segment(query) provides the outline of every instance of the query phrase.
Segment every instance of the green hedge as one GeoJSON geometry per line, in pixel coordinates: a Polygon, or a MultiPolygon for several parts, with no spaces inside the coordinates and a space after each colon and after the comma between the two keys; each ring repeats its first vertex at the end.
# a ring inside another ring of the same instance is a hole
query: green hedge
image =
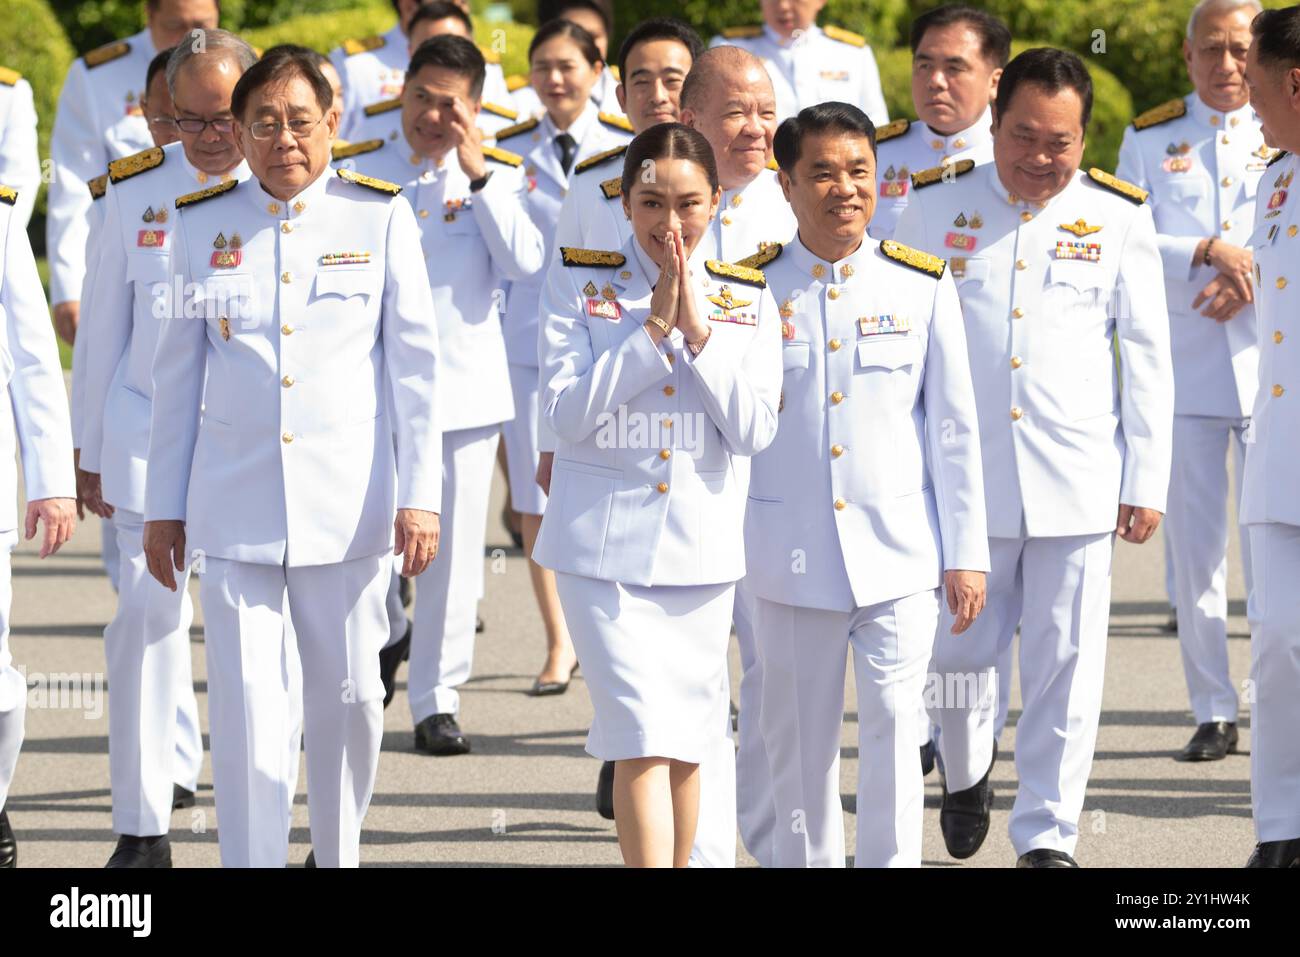
{"type": "MultiPolygon", "coordinates": [[[[1084,163],[1114,171],[1124,128],[1133,116],[1133,101],[1121,82],[1111,73],[1091,59],[1088,64],[1094,83],[1094,105],[1092,121],[1088,132],[1084,163]]],[[[886,51],[876,51],[890,117],[915,118],[910,86],[911,54],[907,47],[886,51]]],[[[1013,43],[1013,53],[1044,44],[1029,41],[1013,43]]]]}

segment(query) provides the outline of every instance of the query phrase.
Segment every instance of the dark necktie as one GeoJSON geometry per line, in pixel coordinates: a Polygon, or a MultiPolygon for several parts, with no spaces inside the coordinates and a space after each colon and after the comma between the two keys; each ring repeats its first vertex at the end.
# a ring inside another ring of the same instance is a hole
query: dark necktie
{"type": "Polygon", "coordinates": [[[577,150],[577,144],[573,137],[567,132],[561,132],[555,138],[555,143],[563,171],[567,176],[572,166],[577,150]]]}

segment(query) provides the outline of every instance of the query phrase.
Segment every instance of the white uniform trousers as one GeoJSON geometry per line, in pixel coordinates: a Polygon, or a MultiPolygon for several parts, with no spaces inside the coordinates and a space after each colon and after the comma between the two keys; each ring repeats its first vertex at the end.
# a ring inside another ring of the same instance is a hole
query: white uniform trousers
{"type": "Polygon", "coordinates": [[[762,868],[772,866],[772,843],[776,817],[768,757],[764,747],[761,728],[763,670],[753,630],[752,611],[754,596],[745,588],[745,579],[737,583],[733,614],[733,624],[737,640],[741,667],[740,695],[738,725],[738,747],[735,759],[736,791],[736,816],[742,843],[762,868]]]}
{"type": "Polygon", "coordinates": [[[1167,533],[1164,538],[1164,546],[1165,590],[1170,607],[1176,611],[1176,587],[1173,552],[1167,533]]]}
{"type": "Polygon", "coordinates": [[[1277,523],[1262,523],[1248,526],[1255,579],[1248,607],[1252,638],[1251,679],[1254,691],[1251,707],[1251,787],[1254,822],[1258,841],[1276,841],[1300,838],[1300,698],[1300,526],[1277,523]]]}
{"type": "MultiPolygon", "coordinates": [[[[999,740],[1008,718],[1013,674],[1014,630],[1000,645],[997,658],[996,675],[998,694],[994,727],[994,739],[999,740]]],[[[918,729],[922,745],[929,741],[937,742],[940,735],[939,726],[932,722],[926,701],[922,700],[918,720],[918,729]]],[[[937,693],[937,689],[942,687],[942,676],[930,671],[927,676],[926,698],[937,693]]]]}
{"type": "MultiPolygon", "coordinates": [[[[1195,723],[1238,720],[1238,696],[1230,676],[1227,645],[1227,554],[1229,530],[1227,508],[1228,493],[1227,454],[1231,445],[1236,475],[1241,477],[1244,455],[1243,431],[1247,423],[1241,419],[1177,415],[1174,420],[1172,465],[1165,528],[1173,559],[1179,642],[1195,723]]],[[[1248,594],[1251,584],[1249,535],[1241,526],[1243,566],[1248,594]]]]}
{"type": "Polygon", "coordinates": [[[0,532],[0,810],[4,809],[23,739],[27,691],[25,675],[13,666],[10,644],[10,618],[12,594],[11,567],[11,553],[18,543],[18,531],[0,532]]]}
{"type": "Polygon", "coordinates": [[[119,591],[119,582],[120,560],[116,533],[113,526],[115,518],[101,519],[100,525],[101,531],[101,560],[112,587],[115,593],[119,591]]]}
{"type": "Polygon", "coordinates": [[[415,725],[436,713],[457,714],[460,706],[457,688],[469,679],[472,666],[478,599],[483,586],[487,515],[500,426],[493,425],[443,433],[443,472],[439,556],[417,580],[418,590],[414,616],[408,678],[408,698],[415,725]]]}
{"type": "Polygon", "coordinates": [[[930,590],[846,612],[783,605],[755,596],[752,606],[758,653],[763,662],[762,733],[769,762],[777,825],[773,832],[773,867],[845,867],[845,840],[839,786],[846,655],[852,652],[857,693],[859,762],[857,789],[857,833],[855,867],[920,867],[924,789],[918,762],[919,739],[914,704],[922,697],[939,614],[938,591],[930,590]]]}
{"type": "Polygon", "coordinates": [[[388,634],[384,602],[391,566],[387,553],[335,564],[285,567],[208,558],[199,585],[205,616],[212,760],[222,866],[281,867],[287,862],[291,804],[296,785],[297,755],[292,747],[301,714],[306,741],[308,803],[312,845],[319,867],[358,866],[361,826],[372,795],[382,739],[383,689],[376,657],[388,634]],[[285,627],[286,608],[294,627],[285,627]]]}
{"type": "Polygon", "coordinates": [[[197,704],[193,687],[189,630],[194,614],[188,589],[189,569],[179,574],[176,593],[163,588],[149,573],[143,547],[144,516],[118,507],[114,516],[120,566],[117,610],[104,632],[109,698],[109,743],[114,833],[151,837],[169,832],[174,782],[195,790],[202,761],[202,751],[197,704]]]}
{"type": "Polygon", "coordinates": [[[539,367],[509,363],[509,374],[515,412],[514,418],[502,424],[500,429],[504,438],[511,503],[515,511],[521,514],[543,515],[547,497],[535,480],[539,461],[539,432],[540,428],[539,405],[539,367]]]}
{"type": "Polygon", "coordinates": [[[962,635],[951,635],[952,617],[944,605],[930,668],[943,676],[943,694],[932,714],[942,731],[939,741],[949,791],[969,789],[987,773],[992,759],[997,692],[994,668],[1000,650],[1020,625],[1019,662],[1022,711],[1016,730],[1015,759],[1020,788],[1010,817],[1010,836],[1017,856],[1040,847],[1073,853],[1099,723],[1108,623],[1113,532],[1090,535],[989,540],[991,562],[986,605],[976,622],[962,635]]]}

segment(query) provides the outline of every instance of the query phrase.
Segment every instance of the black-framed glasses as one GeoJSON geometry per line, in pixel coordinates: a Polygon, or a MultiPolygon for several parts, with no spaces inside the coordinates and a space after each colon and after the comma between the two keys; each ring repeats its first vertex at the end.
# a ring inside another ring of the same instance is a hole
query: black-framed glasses
{"type": "Polygon", "coordinates": [[[304,119],[292,119],[285,123],[277,121],[256,121],[248,125],[248,129],[251,135],[255,140],[264,141],[279,137],[281,132],[287,129],[296,140],[300,140],[310,135],[319,124],[325,119],[325,114],[313,121],[304,119]]]}
{"type": "Polygon", "coordinates": [[[222,134],[228,134],[233,131],[235,122],[233,118],[221,118],[213,120],[204,120],[196,118],[176,118],[175,123],[177,128],[189,134],[202,134],[210,125],[215,132],[222,134]]]}

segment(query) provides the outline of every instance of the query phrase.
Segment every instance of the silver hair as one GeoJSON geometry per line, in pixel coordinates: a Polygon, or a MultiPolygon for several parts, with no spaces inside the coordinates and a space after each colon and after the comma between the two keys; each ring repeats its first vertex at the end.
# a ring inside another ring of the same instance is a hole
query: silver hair
{"type": "Polygon", "coordinates": [[[201,29],[193,31],[175,47],[167,62],[166,69],[166,79],[169,93],[174,99],[176,90],[176,80],[181,71],[191,60],[202,57],[212,57],[234,61],[238,66],[241,75],[257,62],[258,55],[244,39],[228,31],[220,29],[201,29]]]}
{"type": "Polygon", "coordinates": [[[1200,17],[1205,14],[1215,14],[1228,13],[1240,9],[1249,9],[1258,14],[1263,10],[1260,0],[1199,0],[1189,16],[1186,31],[1186,40],[1191,41],[1194,37],[1196,25],[1200,17]]]}

